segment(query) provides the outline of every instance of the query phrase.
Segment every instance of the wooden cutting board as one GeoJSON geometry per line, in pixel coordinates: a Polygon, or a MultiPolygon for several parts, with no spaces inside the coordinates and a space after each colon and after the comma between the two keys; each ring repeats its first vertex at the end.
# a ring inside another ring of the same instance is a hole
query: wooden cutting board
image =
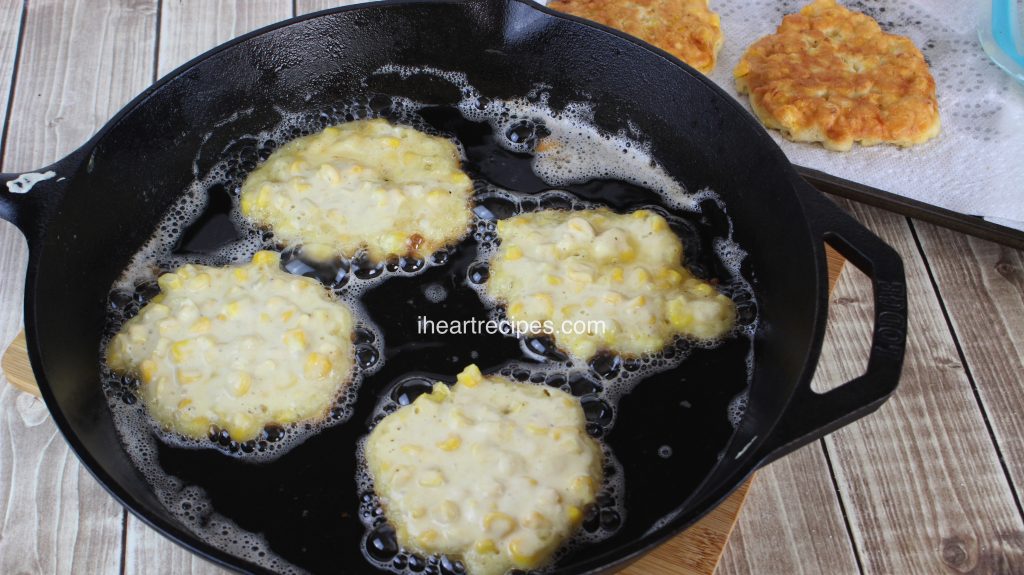
{"type": "MultiPolygon", "coordinates": [[[[735,524],[753,478],[751,478],[715,509],[696,524],[631,565],[622,572],[627,575],[711,575],[715,570],[729,536],[735,524]]],[[[39,391],[28,359],[25,333],[21,332],[7,349],[2,360],[2,368],[10,384],[16,388],[39,397],[39,391]]],[[[830,293],[837,281],[845,263],[844,258],[827,246],[830,293]]]]}

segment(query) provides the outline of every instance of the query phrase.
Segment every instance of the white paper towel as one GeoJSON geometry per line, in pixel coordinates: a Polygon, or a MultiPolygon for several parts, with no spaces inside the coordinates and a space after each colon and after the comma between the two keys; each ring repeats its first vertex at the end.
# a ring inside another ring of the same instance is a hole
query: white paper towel
{"type": "MultiPolygon", "coordinates": [[[[864,148],[857,145],[849,152],[831,152],[820,146],[786,141],[775,130],[770,132],[793,163],[962,213],[1000,219],[999,223],[1024,229],[1024,88],[999,69],[981,49],[976,30],[978,4],[987,0],[840,0],[847,7],[877,19],[886,32],[907,36],[923,51],[936,80],[942,128],[940,135],[930,142],[906,149],[885,145],[864,148]]],[[[774,32],[784,14],[796,12],[809,2],[786,0],[711,0],[712,8],[720,12],[725,41],[711,78],[750,109],[747,98],[737,94],[731,72],[748,45],[759,38],[774,32]]]]}
{"type": "MultiPolygon", "coordinates": [[[[793,163],[961,213],[999,219],[998,223],[1024,229],[1024,88],[990,61],[980,45],[977,34],[977,13],[980,3],[991,0],[839,0],[846,7],[877,19],[886,32],[907,36],[924,52],[936,81],[942,129],[938,137],[922,145],[906,149],[888,145],[862,147],[856,144],[850,152],[832,152],[817,144],[788,142],[774,130],[770,132],[793,163]]],[[[784,15],[797,12],[811,0],[710,0],[711,8],[720,13],[725,40],[712,79],[750,110],[748,99],[737,94],[732,71],[745,49],[760,37],[774,33],[784,15]]]]}

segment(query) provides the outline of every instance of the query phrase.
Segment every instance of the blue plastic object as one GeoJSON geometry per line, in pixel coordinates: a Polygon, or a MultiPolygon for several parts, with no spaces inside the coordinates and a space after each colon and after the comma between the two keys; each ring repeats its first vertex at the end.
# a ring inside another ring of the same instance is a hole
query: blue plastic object
{"type": "Polygon", "coordinates": [[[1019,81],[1024,83],[1024,38],[1021,33],[1021,14],[1016,0],[991,0],[991,3],[981,2],[983,7],[978,30],[981,43],[986,52],[996,64],[1019,81]]]}

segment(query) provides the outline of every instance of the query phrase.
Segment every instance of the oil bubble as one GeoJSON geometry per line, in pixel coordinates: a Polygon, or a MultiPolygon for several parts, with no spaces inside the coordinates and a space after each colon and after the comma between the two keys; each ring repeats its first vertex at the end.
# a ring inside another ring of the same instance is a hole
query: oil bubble
{"type": "Polygon", "coordinates": [[[430,393],[433,387],[434,380],[424,377],[415,376],[400,381],[393,389],[390,396],[398,405],[403,406],[411,404],[416,398],[425,393],[430,393]]]}
{"type": "Polygon", "coordinates": [[[489,266],[485,263],[479,263],[471,265],[467,272],[467,276],[470,282],[477,284],[481,284],[486,283],[489,278],[489,266]]]}
{"type": "Polygon", "coordinates": [[[368,532],[365,542],[365,546],[367,554],[376,561],[383,563],[390,562],[399,552],[399,546],[395,529],[386,523],[368,532]]]}

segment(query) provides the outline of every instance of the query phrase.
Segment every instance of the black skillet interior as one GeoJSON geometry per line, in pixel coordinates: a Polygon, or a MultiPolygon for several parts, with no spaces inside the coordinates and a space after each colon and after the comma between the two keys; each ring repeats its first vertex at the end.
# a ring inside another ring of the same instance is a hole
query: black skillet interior
{"type": "MultiPolygon", "coordinates": [[[[612,540],[566,558],[564,572],[581,572],[615,566],[696,519],[734,488],[756,465],[876,407],[895,386],[902,350],[900,283],[892,282],[889,353],[872,354],[873,380],[825,410],[802,390],[814,370],[825,320],[825,268],[821,238],[830,236],[861,267],[900,280],[898,259],[800,183],[779,150],[741,109],[698,74],[644,45],[517,0],[380,4],[319,15],[248,36],[177,72],[136,101],[79,153],[55,165],[65,183],[46,183],[64,198],[24,202],[20,216],[32,246],[26,306],[31,357],[50,409],[71,444],[97,477],[138,515],[190,548],[235,568],[255,570],[254,566],[194,538],[161,506],[122,450],[98,381],[98,352],[108,288],[190,180],[197,151],[200,170],[208,169],[232,140],[274,126],[283,111],[315,111],[384,92],[439,105],[460,98],[453,86],[426,75],[364,83],[383,64],[401,64],[464,72],[481,93],[493,97],[519,97],[539,84],[547,85],[556,109],[569,100],[590,102],[596,126],[613,133],[630,125],[650,143],[652,153],[688,190],[711,188],[721,193],[735,227],[735,239],[750,252],[744,270],[754,277],[760,324],[754,343],[755,361],[746,416],[735,434],[724,417],[727,401],[745,386],[744,348],[696,355],[669,381],[647,381],[621,402],[616,426],[606,439],[625,468],[627,519],[612,540]],[[791,401],[820,415],[779,422],[791,401]],[[36,241],[37,229],[26,223],[46,211],[51,219],[36,241]],[[656,453],[662,445],[671,445],[675,455],[665,460],[656,453]],[[805,210],[828,217],[814,223],[805,218],[805,210]],[[655,521],[674,511],[673,518],[652,531],[655,521]],[[706,402],[687,412],[680,402],[706,402]]],[[[210,488],[213,503],[245,528],[265,532],[276,552],[314,571],[362,572],[370,568],[359,550],[363,529],[356,517],[358,498],[352,476],[354,453],[345,447],[365,431],[369,400],[350,422],[309,440],[289,455],[288,464],[261,467],[240,464],[214,452],[164,453],[162,463],[172,472],[210,487],[205,475],[236,488],[210,488]]],[[[362,393],[372,393],[402,370],[454,373],[459,367],[424,353],[391,363],[362,393]]],[[[603,194],[601,186],[582,186],[577,192],[603,194]]],[[[511,184],[529,189],[528,178],[511,184]]]]}

